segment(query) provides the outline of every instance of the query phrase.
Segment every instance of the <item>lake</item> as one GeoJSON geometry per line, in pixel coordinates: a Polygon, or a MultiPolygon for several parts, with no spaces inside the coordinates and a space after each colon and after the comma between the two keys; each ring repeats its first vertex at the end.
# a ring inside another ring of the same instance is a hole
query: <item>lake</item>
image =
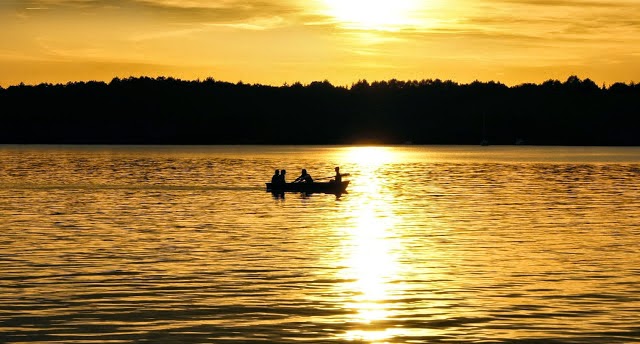
{"type": "Polygon", "coordinates": [[[497,146],[401,146],[379,147],[303,146],[0,146],[0,343],[245,343],[249,342],[372,343],[628,343],[640,340],[640,148],[497,146]],[[305,167],[316,180],[332,176],[335,165],[351,176],[347,195],[286,193],[282,198],[264,190],[275,169],[286,169],[289,182],[305,167]]]}

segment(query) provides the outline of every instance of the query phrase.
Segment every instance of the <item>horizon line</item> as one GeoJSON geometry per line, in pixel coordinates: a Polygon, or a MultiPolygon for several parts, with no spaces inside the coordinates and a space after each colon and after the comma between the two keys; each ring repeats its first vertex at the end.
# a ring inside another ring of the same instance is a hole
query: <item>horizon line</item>
{"type": "Polygon", "coordinates": [[[273,87],[289,87],[299,85],[304,87],[309,86],[315,83],[328,83],[332,86],[338,88],[345,88],[349,89],[361,83],[373,84],[394,81],[405,83],[431,81],[450,82],[461,86],[470,85],[475,83],[488,84],[492,83],[505,86],[509,88],[527,85],[541,85],[550,81],[563,83],[568,81],[573,78],[581,82],[590,81],[600,88],[603,89],[616,84],[624,84],[630,86],[634,86],[638,84],[633,80],[628,82],[622,81],[618,81],[608,84],[604,82],[600,85],[594,80],[588,77],[583,79],[575,74],[571,74],[564,80],[550,78],[538,83],[532,81],[519,83],[510,85],[498,80],[483,81],[476,79],[470,82],[462,82],[451,79],[432,78],[412,79],[397,79],[397,78],[369,80],[366,78],[361,78],[356,81],[352,81],[350,85],[343,85],[333,84],[329,79],[315,80],[305,83],[301,81],[285,82],[281,84],[269,83],[252,83],[239,80],[235,82],[217,79],[211,75],[204,78],[186,79],[173,76],[160,75],[156,76],[142,75],[137,76],[133,75],[125,77],[115,76],[108,80],[89,79],[85,80],[70,80],[66,82],[51,82],[43,81],[39,83],[27,83],[23,82],[6,86],[0,85],[0,89],[7,89],[13,87],[30,87],[46,85],[57,86],[62,86],[79,83],[90,83],[94,82],[99,83],[109,84],[115,80],[144,79],[162,80],[164,79],[185,82],[202,82],[211,81],[236,85],[262,86],[273,87]]]}

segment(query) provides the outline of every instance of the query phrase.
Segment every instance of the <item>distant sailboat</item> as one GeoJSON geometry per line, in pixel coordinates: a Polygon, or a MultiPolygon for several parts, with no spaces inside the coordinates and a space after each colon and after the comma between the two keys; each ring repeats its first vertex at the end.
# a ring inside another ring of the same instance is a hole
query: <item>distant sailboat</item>
{"type": "Polygon", "coordinates": [[[487,115],[483,114],[483,118],[482,135],[482,139],[480,143],[481,146],[488,146],[489,144],[486,133],[486,116],[487,115]]]}

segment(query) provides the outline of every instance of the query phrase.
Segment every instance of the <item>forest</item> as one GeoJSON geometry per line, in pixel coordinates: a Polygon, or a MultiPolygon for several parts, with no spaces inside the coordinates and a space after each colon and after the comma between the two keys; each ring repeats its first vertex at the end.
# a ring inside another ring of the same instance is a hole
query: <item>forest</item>
{"type": "Polygon", "coordinates": [[[329,144],[479,144],[483,139],[494,145],[555,145],[640,146],[640,84],[618,83],[600,86],[591,80],[571,76],[565,81],[549,80],[539,84],[530,83],[510,86],[497,82],[475,82],[464,84],[448,80],[433,79],[409,81],[392,80],[369,82],[361,79],[350,86],[335,86],[327,81],[275,86],[217,81],[212,78],[188,81],[167,77],[143,77],[115,78],[108,83],[96,81],[61,84],[18,85],[0,89],[1,122],[0,127],[0,144],[329,144]]]}

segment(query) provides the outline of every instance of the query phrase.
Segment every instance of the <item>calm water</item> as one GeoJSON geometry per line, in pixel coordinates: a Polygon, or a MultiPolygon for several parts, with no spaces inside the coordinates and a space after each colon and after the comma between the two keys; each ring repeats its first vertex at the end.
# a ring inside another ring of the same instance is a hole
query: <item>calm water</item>
{"type": "Polygon", "coordinates": [[[486,343],[628,343],[640,341],[640,148],[440,147],[436,146],[384,147],[108,147],[0,146],[0,343],[144,343],[323,342],[408,343],[479,342],[486,343]],[[348,195],[288,194],[281,200],[264,191],[264,185],[276,168],[287,168],[290,181],[305,167],[316,178],[330,176],[336,164],[351,175],[348,195]]]}

